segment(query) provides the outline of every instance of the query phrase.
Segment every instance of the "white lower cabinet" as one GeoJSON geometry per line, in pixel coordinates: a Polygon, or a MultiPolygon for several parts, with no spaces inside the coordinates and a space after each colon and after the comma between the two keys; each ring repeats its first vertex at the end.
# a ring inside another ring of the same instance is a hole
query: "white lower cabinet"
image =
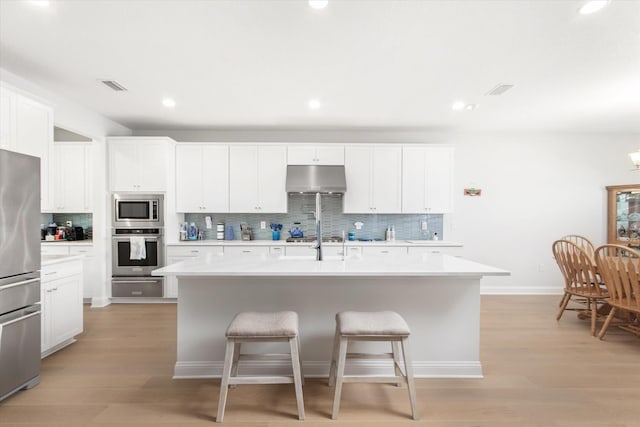
{"type": "MultiPolygon", "coordinates": [[[[167,246],[166,253],[166,264],[168,265],[173,264],[190,259],[212,255],[223,254],[223,246],[197,246],[193,245],[191,246],[181,245],[179,246],[167,246]]],[[[178,282],[176,277],[165,277],[165,285],[164,294],[165,298],[178,298],[178,282]]]]}
{"type": "Polygon", "coordinates": [[[93,245],[89,244],[81,244],[57,243],[41,243],[41,255],[68,255],[70,256],[81,255],[85,256],[82,260],[83,269],[83,290],[82,294],[83,298],[91,298],[99,294],[98,290],[104,281],[103,274],[100,263],[100,259],[96,257],[93,245]]]}
{"type": "Polygon", "coordinates": [[[42,267],[41,274],[41,303],[42,307],[41,326],[41,350],[42,358],[74,342],[74,337],[83,332],[83,317],[82,294],[83,285],[82,268],[82,261],[77,259],[66,262],[62,262],[42,267]]]}

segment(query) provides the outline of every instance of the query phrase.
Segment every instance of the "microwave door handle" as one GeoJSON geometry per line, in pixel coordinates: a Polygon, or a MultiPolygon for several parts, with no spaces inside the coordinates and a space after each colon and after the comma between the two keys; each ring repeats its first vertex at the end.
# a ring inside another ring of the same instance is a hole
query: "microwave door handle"
{"type": "MultiPolygon", "coordinates": [[[[154,241],[158,241],[159,238],[154,236],[155,237],[140,236],[146,238],[145,239],[145,240],[154,241]]],[[[120,241],[129,241],[129,237],[117,237],[113,240],[120,241]]],[[[140,235],[131,235],[130,237],[134,236],[138,236],[140,235]]]]}

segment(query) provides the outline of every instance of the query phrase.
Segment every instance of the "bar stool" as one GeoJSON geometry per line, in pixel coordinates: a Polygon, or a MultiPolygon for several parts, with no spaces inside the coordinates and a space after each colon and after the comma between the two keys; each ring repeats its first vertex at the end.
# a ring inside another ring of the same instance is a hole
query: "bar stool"
{"type": "Polygon", "coordinates": [[[406,321],[397,313],[392,311],[372,312],[364,312],[347,311],[336,314],[336,327],[329,381],[329,386],[335,385],[332,419],[336,419],[338,415],[343,382],[363,382],[384,383],[407,384],[413,420],[417,420],[419,416],[416,407],[416,397],[412,364],[409,354],[407,342],[410,331],[406,321]],[[395,376],[388,376],[344,375],[346,358],[355,359],[393,359],[395,376]],[[347,349],[349,343],[354,341],[387,341],[391,343],[391,353],[375,354],[349,353],[347,349]],[[402,353],[404,361],[404,374],[400,365],[400,347],[402,347],[402,353]]]}
{"type": "Polygon", "coordinates": [[[293,383],[295,388],[298,412],[298,419],[303,420],[305,416],[304,409],[302,387],[304,381],[301,370],[301,362],[298,327],[298,314],[289,310],[280,312],[244,312],[236,314],[226,330],[226,347],[224,367],[221,381],[219,401],[216,422],[222,422],[223,420],[228,390],[229,386],[233,387],[237,384],[270,384],[293,383]],[[238,376],[238,360],[265,360],[290,360],[292,364],[293,376],[238,376]],[[241,344],[247,342],[288,342],[290,346],[290,353],[282,354],[241,354],[241,344]]]}

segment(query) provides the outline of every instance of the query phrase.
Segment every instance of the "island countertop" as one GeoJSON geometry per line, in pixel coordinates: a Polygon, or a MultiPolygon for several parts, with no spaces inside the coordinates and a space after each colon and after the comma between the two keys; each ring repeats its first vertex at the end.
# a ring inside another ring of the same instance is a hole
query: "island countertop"
{"type": "Polygon", "coordinates": [[[313,257],[270,255],[259,255],[248,257],[230,257],[223,254],[209,254],[170,265],[153,271],[153,276],[187,276],[198,277],[221,276],[319,276],[323,277],[374,276],[441,277],[445,276],[462,277],[505,276],[510,275],[509,271],[482,264],[462,258],[439,253],[430,253],[413,256],[407,255],[389,257],[370,256],[362,257],[348,257],[345,261],[340,257],[327,257],[322,261],[316,261],[313,257]]]}

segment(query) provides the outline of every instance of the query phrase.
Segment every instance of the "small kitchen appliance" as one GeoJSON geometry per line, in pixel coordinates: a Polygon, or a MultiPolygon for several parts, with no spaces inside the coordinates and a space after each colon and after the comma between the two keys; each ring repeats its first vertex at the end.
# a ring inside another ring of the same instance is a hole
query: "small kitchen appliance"
{"type": "Polygon", "coordinates": [[[249,241],[252,240],[252,232],[250,227],[246,223],[242,223],[240,224],[241,232],[241,240],[245,241],[249,241]]]}

